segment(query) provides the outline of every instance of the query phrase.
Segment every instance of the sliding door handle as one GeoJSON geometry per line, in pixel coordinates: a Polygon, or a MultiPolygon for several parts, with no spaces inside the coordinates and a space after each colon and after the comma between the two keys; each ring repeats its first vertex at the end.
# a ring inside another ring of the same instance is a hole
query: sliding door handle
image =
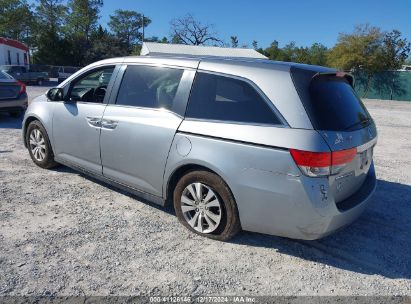
{"type": "Polygon", "coordinates": [[[109,129],[115,129],[117,126],[119,122],[117,121],[105,119],[103,119],[101,123],[102,128],[109,129]]]}

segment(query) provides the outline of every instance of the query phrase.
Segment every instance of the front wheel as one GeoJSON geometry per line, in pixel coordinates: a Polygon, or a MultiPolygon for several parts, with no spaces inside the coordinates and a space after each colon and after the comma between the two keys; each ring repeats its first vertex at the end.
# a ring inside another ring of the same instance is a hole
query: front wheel
{"type": "Polygon", "coordinates": [[[174,191],[173,199],[175,211],[178,218],[181,223],[190,230],[203,236],[221,241],[225,241],[233,237],[241,228],[236,204],[231,192],[225,182],[216,174],[206,171],[192,171],[181,178],[174,191]]]}
{"type": "Polygon", "coordinates": [[[25,137],[30,156],[34,163],[40,167],[46,169],[54,167],[58,165],[54,160],[54,156],[49,140],[47,133],[45,129],[39,121],[35,120],[28,125],[25,137]]]}

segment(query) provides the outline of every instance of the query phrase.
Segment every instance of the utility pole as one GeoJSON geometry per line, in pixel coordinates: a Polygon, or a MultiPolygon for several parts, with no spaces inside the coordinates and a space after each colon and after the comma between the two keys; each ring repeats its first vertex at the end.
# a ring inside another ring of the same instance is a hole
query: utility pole
{"type": "Polygon", "coordinates": [[[145,33],[144,32],[144,13],[142,16],[142,42],[144,42],[145,33]]]}

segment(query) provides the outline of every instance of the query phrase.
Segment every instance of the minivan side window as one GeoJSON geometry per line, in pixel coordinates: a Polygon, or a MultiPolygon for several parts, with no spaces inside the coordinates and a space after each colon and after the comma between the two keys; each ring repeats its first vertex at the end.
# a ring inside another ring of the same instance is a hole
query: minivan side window
{"type": "Polygon", "coordinates": [[[186,113],[186,117],[191,118],[250,123],[263,124],[281,124],[280,120],[259,93],[253,87],[253,86],[245,81],[229,77],[207,73],[197,72],[191,94],[186,113]]]}
{"type": "Polygon", "coordinates": [[[184,71],[183,69],[137,65],[130,65],[127,68],[123,77],[117,97],[116,102],[117,105],[122,105],[149,108],[163,108],[171,110],[173,106],[177,90],[184,71]]]}

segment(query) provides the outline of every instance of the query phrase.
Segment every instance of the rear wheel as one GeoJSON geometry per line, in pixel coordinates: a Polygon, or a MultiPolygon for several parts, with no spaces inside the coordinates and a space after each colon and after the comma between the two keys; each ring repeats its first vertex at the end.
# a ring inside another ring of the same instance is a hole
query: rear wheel
{"type": "Polygon", "coordinates": [[[214,239],[224,241],[233,237],[241,228],[237,209],[235,201],[226,183],[216,174],[206,171],[192,171],[181,178],[176,187],[173,194],[174,207],[178,218],[181,223],[190,230],[198,234],[214,239]]]}
{"type": "Polygon", "coordinates": [[[48,169],[54,167],[58,165],[54,160],[54,156],[49,140],[48,136],[46,131],[42,125],[39,121],[36,120],[31,122],[27,128],[26,135],[25,137],[30,156],[34,163],[40,167],[48,169]]]}
{"type": "Polygon", "coordinates": [[[37,81],[37,85],[42,86],[44,82],[44,80],[42,79],[38,79],[37,81]]]}

